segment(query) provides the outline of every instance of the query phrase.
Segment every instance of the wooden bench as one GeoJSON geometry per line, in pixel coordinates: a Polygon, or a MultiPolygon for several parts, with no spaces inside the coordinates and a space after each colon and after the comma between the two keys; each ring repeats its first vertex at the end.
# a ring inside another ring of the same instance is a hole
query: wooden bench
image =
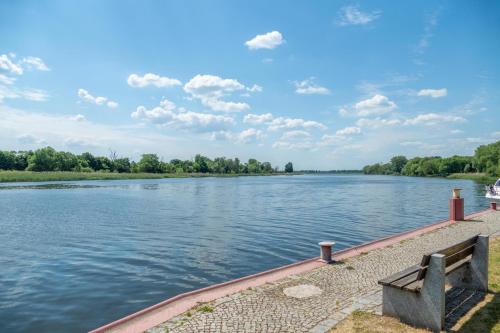
{"type": "Polygon", "coordinates": [[[446,248],[423,256],[420,264],[413,266],[379,281],[383,288],[383,314],[399,318],[400,320],[413,326],[425,328],[438,332],[443,329],[445,312],[445,284],[457,287],[480,290],[486,292],[488,283],[488,236],[482,235],[478,235],[446,248]]]}

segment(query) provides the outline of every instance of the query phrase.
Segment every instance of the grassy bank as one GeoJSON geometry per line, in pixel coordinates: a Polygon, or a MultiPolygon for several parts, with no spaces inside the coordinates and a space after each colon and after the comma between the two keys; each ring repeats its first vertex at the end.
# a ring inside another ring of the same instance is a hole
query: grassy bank
{"type": "Polygon", "coordinates": [[[20,171],[0,171],[0,182],[33,182],[56,181],[98,180],[107,180],[130,179],[150,179],[173,178],[202,177],[228,177],[245,176],[268,175],[270,174],[220,174],[198,173],[167,174],[149,173],[117,173],[95,172],[42,172],[20,171]]]}
{"type": "MultiPolygon", "coordinates": [[[[486,332],[500,333],[500,264],[500,237],[495,240],[490,239],[489,274],[489,292],[483,301],[478,304],[456,323],[451,332],[467,333],[486,332]]],[[[355,311],[330,331],[330,333],[399,333],[421,333],[430,331],[421,329],[417,329],[402,323],[398,320],[394,318],[372,314],[360,311],[355,311]]]]}
{"type": "Polygon", "coordinates": [[[489,176],[484,173],[455,173],[450,175],[446,178],[451,179],[466,179],[473,180],[480,183],[485,184],[491,184],[496,182],[497,178],[498,177],[495,177],[489,176]]]}

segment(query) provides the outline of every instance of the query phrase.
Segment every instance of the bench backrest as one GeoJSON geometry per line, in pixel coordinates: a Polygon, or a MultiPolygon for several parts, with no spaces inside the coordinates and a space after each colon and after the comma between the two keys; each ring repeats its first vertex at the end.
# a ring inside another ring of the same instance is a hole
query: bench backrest
{"type": "Polygon", "coordinates": [[[417,280],[421,280],[425,278],[425,276],[432,254],[440,254],[445,255],[446,259],[446,266],[447,268],[455,264],[473,254],[475,244],[477,243],[478,235],[472,237],[461,242],[448,247],[438,251],[423,255],[420,265],[420,270],[417,276],[417,280]]]}

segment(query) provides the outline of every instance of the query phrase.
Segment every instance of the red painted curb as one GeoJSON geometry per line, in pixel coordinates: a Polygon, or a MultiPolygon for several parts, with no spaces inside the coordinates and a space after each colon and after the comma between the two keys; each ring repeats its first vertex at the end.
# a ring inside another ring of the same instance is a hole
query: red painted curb
{"type": "MultiPolygon", "coordinates": [[[[164,322],[188,310],[201,302],[207,302],[246,289],[278,280],[290,275],[302,273],[326,265],[317,257],[309,259],[240,278],[188,292],[180,294],[115,321],[88,332],[93,333],[114,332],[129,333],[141,332],[164,322]],[[161,312],[162,308],[171,305],[171,309],[164,309],[163,314],[154,312],[161,312]],[[150,318],[140,318],[149,315],[150,318]],[[181,304],[173,305],[176,301],[181,304]]],[[[362,244],[335,252],[333,256],[334,260],[343,260],[357,255],[361,253],[384,247],[395,243],[401,240],[410,238],[448,225],[457,222],[450,220],[443,220],[438,222],[362,244]]],[[[463,220],[469,220],[493,210],[491,208],[467,215],[463,220]]]]}

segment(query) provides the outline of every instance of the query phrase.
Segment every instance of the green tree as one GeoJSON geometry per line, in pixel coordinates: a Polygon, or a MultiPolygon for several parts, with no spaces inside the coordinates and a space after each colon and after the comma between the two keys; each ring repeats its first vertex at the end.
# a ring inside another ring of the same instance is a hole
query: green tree
{"type": "Polygon", "coordinates": [[[155,173],[161,172],[160,165],[160,161],[157,155],[155,154],[143,154],[140,161],[138,163],[138,167],[140,172],[155,173]]]}
{"type": "Polygon", "coordinates": [[[56,151],[51,147],[47,147],[36,150],[33,155],[30,156],[28,162],[28,170],[33,171],[55,171],[57,166],[56,151]]]}
{"type": "Polygon", "coordinates": [[[116,158],[113,163],[114,165],[114,170],[118,172],[119,173],[127,173],[131,172],[131,164],[129,158],[116,158]]]}
{"type": "Polygon", "coordinates": [[[0,151],[0,170],[13,170],[15,166],[15,158],[16,156],[14,152],[4,151],[0,151]]]}
{"type": "Polygon", "coordinates": [[[72,171],[78,168],[79,164],[78,157],[73,154],[69,152],[56,152],[55,156],[56,164],[55,168],[59,171],[72,171]]]}
{"type": "Polygon", "coordinates": [[[288,173],[292,173],[293,171],[293,166],[292,162],[288,162],[285,166],[285,172],[288,173]]]}
{"type": "Polygon", "coordinates": [[[391,158],[390,162],[391,166],[391,171],[396,174],[401,174],[401,172],[404,167],[408,161],[406,157],[401,155],[399,155],[391,158]]]}

